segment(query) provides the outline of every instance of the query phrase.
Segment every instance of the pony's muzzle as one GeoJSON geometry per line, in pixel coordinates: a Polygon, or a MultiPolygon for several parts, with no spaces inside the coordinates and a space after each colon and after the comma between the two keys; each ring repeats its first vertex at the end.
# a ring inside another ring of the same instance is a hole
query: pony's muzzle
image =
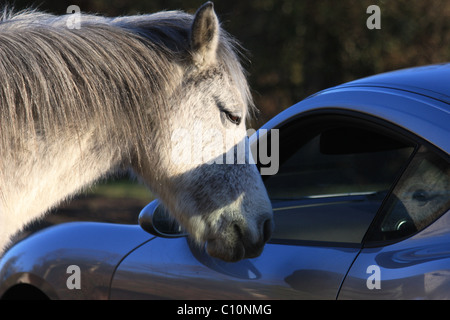
{"type": "Polygon", "coordinates": [[[240,238],[244,247],[245,251],[244,258],[254,258],[259,256],[262,252],[265,244],[270,238],[272,234],[273,228],[273,223],[272,219],[266,219],[261,225],[259,229],[260,230],[259,234],[260,236],[256,242],[252,242],[250,236],[244,233],[240,233],[240,238]]]}
{"type": "Polygon", "coordinates": [[[270,238],[272,234],[274,225],[272,219],[265,219],[258,226],[258,234],[255,238],[254,232],[239,223],[232,223],[224,233],[227,237],[220,237],[208,240],[206,247],[208,253],[212,256],[228,262],[236,262],[243,259],[258,257],[262,252],[265,244],[270,238]]]}
{"type": "Polygon", "coordinates": [[[263,240],[264,244],[270,239],[273,231],[274,226],[273,221],[272,219],[266,219],[263,225],[263,240]]]}

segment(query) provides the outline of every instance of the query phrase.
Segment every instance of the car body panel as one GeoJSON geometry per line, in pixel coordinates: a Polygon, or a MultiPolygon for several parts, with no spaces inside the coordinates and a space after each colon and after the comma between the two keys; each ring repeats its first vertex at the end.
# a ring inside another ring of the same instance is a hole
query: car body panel
{"type": "Polygon", "coordinates": [[[7,289],[17,284],[25,283],[37,286],[50,298],[69,299],[106,299],[108,295],[111,276],[117,264],[133,249],[144,242],[154,238],[143,230],[137,225],[126,225],[84,222],[76,222],[63,224],[48,228],[29,237],[17,244],[6,253],[0,261],[0,298],[7,289]],[[72,265],[80,267],[81,279],[81,290],[71,290],[67,287],[66,282],[70,276],[67,268],[72,265]]]}
{"type": "Polygon", "coordinates": [[[200,247],[190,244],[187,238],[167,239],[158,238],[142,246],[126,257],[117,268],[112,284],[110,299],[121,299],[137,298],[148,299],[335,299],[341,284],[351,264],[359,251],[357,248],[304,246],[273,244],[268,243],[260,257],[241,261],[236,263],[227,263],[211,257],[200,247]]]}
{"type": "Polygon", "coordinates": [[[450,104],[450,90],[448,83],[450,68],[450,63],[444,63],[442,64],[430,65],[393,71],[380,74],[349,82],[342,86],[374,86],[397,89],[423,95],[450,104]]]}

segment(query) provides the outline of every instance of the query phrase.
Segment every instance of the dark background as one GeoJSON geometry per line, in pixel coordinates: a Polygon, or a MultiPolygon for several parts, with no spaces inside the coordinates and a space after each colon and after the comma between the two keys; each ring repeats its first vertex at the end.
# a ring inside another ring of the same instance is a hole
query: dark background
{"type": "MultiPolygon", "coordinates": [[[[246,67],[250,73],[250,82],[257,105],[261,112],[254,126],[258,127],[279,112],[309,95],[325,88],[365,76],[401,68],[450,61],[450,0],[419,1],[327,0],[215,0],[215,9],[225,29],[235,36],[249,52],[249,62],[246,67]],[[371,14],[366,13],[367,7],[374,4],[381,8],[381,30],[369,30],[366,26],[366,21],[371,14]]],[[[67,1],[57,0],[43,1],[17,0],[13,3],[16,9],[23,9],[31,6],[56,14],[65,14],[69,5],[78,5],[82,11],[109,16],[150,13],[162,10],[182,10],[193,13],[205,0],[71,0],[67,1]]]]}

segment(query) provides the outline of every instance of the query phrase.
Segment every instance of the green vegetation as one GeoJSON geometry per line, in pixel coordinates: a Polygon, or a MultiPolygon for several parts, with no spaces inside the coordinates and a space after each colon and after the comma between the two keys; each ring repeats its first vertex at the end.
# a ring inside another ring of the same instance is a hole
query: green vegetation
{"type": "Polygon", "coordinates": [[[125,179],[112,179],[107,181],[103,183],[99,183],[90,190],[89,190],[88,194],[98,196],[116,198],[130,198],[132,199],[150,201],[154,199],[154,197],[148,189],[143,185],[137,182],[131,180],[125,179]]]}

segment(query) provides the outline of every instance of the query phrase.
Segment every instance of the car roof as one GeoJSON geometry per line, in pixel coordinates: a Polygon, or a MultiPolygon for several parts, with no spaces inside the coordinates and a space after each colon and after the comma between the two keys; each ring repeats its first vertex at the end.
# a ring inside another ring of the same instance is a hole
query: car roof
{"type": "MultiPolygon", "coordinates": [[[[450,63],[418,67],[389,72],[345,83],[341,85],[324,90],[310,96],[279,113],[260,128],[258,136],[264,135],[268,130],[280,127],[284,123],[312,111],[335,110],[345,110],[367,115],[387,121],[416,135],[448,154],[450,153],[450,63]]],[[[250,140],[257,139],[257,134],[250,140]]]]}
{"type": "Polygon", "coordinates": [[[412,68],[389,72],[353,81],[321,91],[301,101],[280,113],[260,128],[268,130],[279,127],[283,123],[308,112],[327,109],[328,110],[334,109],[352,111],[382,119],[394,124],[420,137],[446,153],[450,154],[450,64],[439,64],[412,68]]]}
{"type": "Polygon", "coordinates": [[[359,86],[384,87],[417,93],[431,98],[445,102],[448,106],[448,110],[450,111],[450,63],[444,63],[442,64],[430,65],[399,70],[384,73],[372,76],[349,82],[340,87],[359,86]]]}

